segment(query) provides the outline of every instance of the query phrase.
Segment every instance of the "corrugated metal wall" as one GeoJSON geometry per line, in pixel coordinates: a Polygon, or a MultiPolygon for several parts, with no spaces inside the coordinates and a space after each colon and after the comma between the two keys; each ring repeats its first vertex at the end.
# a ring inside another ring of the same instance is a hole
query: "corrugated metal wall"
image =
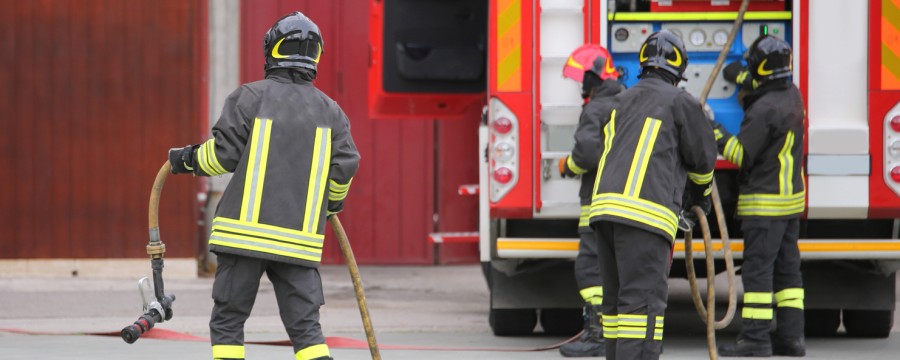
{"type": "MultiPolygon", "coordinates": [[[[367,117],[367,70],[369,59],[368,29],[369,2],[364,0],[306,1],[265,1],[243,0],[241,10],[241,82],[260,80],[263,75],[263,34],[280,17],[292,11],[302,11],[317,23],[324,35],[325,48],[316,85],[339,103],[351,120],[353,135],[362,156],[361,167],[351,189],[346,210],[341,216],[354,247],[356,257],[362,263],[421,264],[432,262],[432,249],[426,242],[427,234],[434,231],[473,231],[477,229],[477,197],[461,198],[455,191],[460,184],[477,184],[477,130],[479,114],[474,112],[468,121],[410,121],[388,120],[373,121],[367,117]]],[[[336,244],[330,243],[326,248],[325,262],[341,261],[336,244]]]]}
{"type": "MultiPolygon", "coordinates": [[[[197,141],[198,134],[205,133],[200,43],[206,14],[204,0],[48,0],[36,1],[0,0],[0,197],[0,258],[113,258],[146,256],[144,246],[147,240],[147,202],[152,181],[169,148],[197,141]]],[[[197,211],[195,178],[182,176],[168,179],[162,199],[160,224],[169,257],[194,257],[198,250],[197,211]]]]}

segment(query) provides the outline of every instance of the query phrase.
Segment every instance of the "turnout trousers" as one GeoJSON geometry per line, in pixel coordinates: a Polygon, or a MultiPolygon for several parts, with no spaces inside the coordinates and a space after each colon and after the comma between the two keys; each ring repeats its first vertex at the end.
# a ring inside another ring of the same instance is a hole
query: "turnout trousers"
{"type": "Polygon", "coordinates": [[[212,292],[214,303],[210,323],[213,359],[244,359],[244,323],[248,318],[255,302],[262,274],[266,274],[273,285],[281,319],[292,343],[296,359],[300,360],[323,359],[331,359],[319,322],[319,307],[325,303],[318,269],[237,255],[220,253],[218,257],[218,264],[212,292]]]}
{"type": "Polygon", "coordinates": [[[776,335],[785,338],[798,338],[803,336],[804,330],[804,293],[800,268],[800,254],[798,246],[799,228],[799,219],[782,219],[748,218],[743,221],[742,228],[744,235],[744,258],[742,268],[742,279],[744,290],[742,317],[743,326],[739,337],[756,342],[770,342],[769,330],[774,316],[776,323],[776,335]],[[773,299],[776,306],[773,314],[773,299]]]}
{"type": "Polygon", "coordinates": [[[580,294],[586,303],[593,305],[602,305],[603,293],[601,271],[601,267],[598,256],[598,243],[594,234],[589,228],[579,228],[579,234],[580,238],[578,252],[574,265],[575,278],[580,294]]]}
{"type": "Polygon", "coordinates": [[[667,305],[668,275],[671,262],[672,246],[670,241],[658,234],[627,225],[606,221],[592,223],[598,246],[599,261],[602,268],[604,294],[602,323],[606,345],[606,359],[611,360],[642,360],[659,359],[661,350],[665,309],[667,305]]]}

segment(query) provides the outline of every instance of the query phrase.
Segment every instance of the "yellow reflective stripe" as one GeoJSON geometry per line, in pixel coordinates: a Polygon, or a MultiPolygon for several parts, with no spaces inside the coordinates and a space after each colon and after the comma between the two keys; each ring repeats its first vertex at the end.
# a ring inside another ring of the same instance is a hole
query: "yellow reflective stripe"
{"type": "Polygon", "coordinates": [[[659,341],[663,340],[663,330],[661,329],[655,329],[654,332],[653,340],[655,340],[659,341]]]}
{"type": "MultiPolygon", "coordinates": [[[[218,236],[210,235],[209,244],[246,250],[277,255],[305,260],[313,262],[321,262],[321,254],[316,255],[312,253],[289,248],[287,244],[278,245],[274,245],[267,241],[256,239],[249,240],[229,239],[224,236],[218,236]]],[[[319,249],[310,249],[310,251],[315,250],[322,251],[319,249]]],[[[227,235],[233,237],[238,237],[235,235],[227,235]]]]}
{"type": "Polygon", "coordinates": [[[762,304],[771,305],[773,301],[773,297],[772,293],[768,292],[744,292],[744,304],[762,304]]]}
{"type": "Polygon", "coordinates": [[[664,321],[664,317],[662,316],[656,316],[655,319],[653,339],[656,340],[662,340],[663,335],[664,321]]]}
{"type": "Polygon", "coordinates": [[[659,120],[648,117],[645,121],[639,140],[636,146],[632,163],[627,178],[624,194],[629,196],[636,197],[640,195],[641,190],[645,174],[650,161],[655,142],[662,124],[663,123],[659,120]]]}
{"type": "Polygon", "coordinates": [[[741,168],[744,152],[742,145],[736,137],[732,136],[727,141],[723,153],[723,155],[726,159],[741,168]]]}
{"type": "Polygon", "coordinates": [[[333,180],[329,180],[329,201],[340,201],[345,199],[348,193],[350,186],[352,182],[352,178],[345,184],[340,184],[333,180]]]}
{"type": "Polygon", "coordinates": [[[574,162],[571,155],[567,157],[566,165],[571,171],[577,175],[583,174],[587,172],[587,170],[580,167],[576,164],[574,162]]]}
{"type": "Polygon", "coordinates": [[[250,222],[258,222],[260,206],[265,177],[272,124],[271,120],[257,118],[254,123],[250,145],[250,152],[244,187],[240,219],[250,222]]]}
{"type": "Polygon", "coordinates": [[[615,124],[616,110],[612,109],[610,116],[610,121],[604,128],[604,149],[598,164],[598,168],[594,186],[592,194],[596,194],[598,189],[601,178],[605,165],[606,159],[611,149],[615,132],[615,124]]]}
{"type": "Polygon", "coordinates": [[[738,85],[742,85],[746,79],[749,74],[749,72],[747,71],[741,71],[736,78],[736,82],[738,85]]]}
{"type": "Polygon", "coordinates": [[[804,309],[804,300],[802,299],[791,299],[789,300],[785,300],[778,302],[777,306],[780,307],[789,307],[801,309],[801,310],[804,309]]]}
{"type": "Polygon", "coordinates": [[[211,232],[210,239],[240,243],[252,244],[272,248],[277,250],[292,251],[315,257],[320,257],[322,250],[322,246],[312,246],[259,237],[245,234],[236,234],[217,230],[211,232]]]}
{"type": "Polygon", "coordinates": [[[792,195],[764,194],[740,194],[737,207],[737,214],[746,216],[750,215],[759,216],[783,216],[802,213],[805,207],[805,191],[800,192],[792,195]]]}
{"type": "Polygon", "coordinates": [[[804,299],[805,295],[805,292],[803,288],[787,288],[778,292],[774,295],[776,302],[781,302],[785,300],[798,299],[804,299]]]}
{"type": "Polygon", "coordinates": [[[257,223],[253,223],[221,217],[215,217],[212,222],[212,231],[223,231],[233,233],[265,238],[321,248],[324,242],[324,235],[312,233],[308,233],[291,229],[257,223]]]}
{"type": "Polygon", "coordinates": [[[587,227],[591,224],[589,224],[590,214],[590,205],[583,205],[582,207],[581,205],[581,210],[579,220],[579,227],[587,227]]]}
{"type": "Polygon", "coordinates": [[[618,330],[618,315],[606,315],[601,313],[601,323],[602,325],[604,338],[608,338],[613,339],[617,338],[618,330]]]}
{"type": "Polygon", "coordinates": [[[646,338],[647,329],[646,326],[641,327],[631,326],[626,326],[619,324],[617,331],[617,337],[619,338],[642,339],[646,338]]]}
{"type": "Polygon", "coordinates": [[[769,308],[760,308],[744,307],[742,310],[742,318],[748,319],[763,320],[773,320],[773,309],[769,308]]]}
{"type": "Polygon", "coordinates": [[[793,193],[793,174],[794,160],[791,152],[794,142],[794,132],[789,130],[786,136],[784,144],[778,155],[779,162],[781,167],[779,174],[779,193],[782,195],[789,195],[793,193]]]}
{"type": "Polygon", "coordinates": [[[800,309],[804,309],[804,301],[805,293],[803,288],[788,288],[783,290],[776,293],[775,298],[778,307],[791,307],[800,309]]]}
{"type": "Polygon", "coordinates": [[[215,138],[211,138],[201,145],[198,151],[198,158],[201,169],[206,173],[212,175],[220,175],[228,172],[218,161],[215,151],[215,138]]]}
{"type": "Polygon", "coordinates": [[[590,303],[593,305],[599,305],[602,303],[603,291],[603,286],[591,286],[593,287],[588,287],[580,290],[579,292],[582,297],[585,301],[590,303]]]}
{"type": "Polygon", "coordinates": [[[209,140],[207,150],[209,158],[209,162],[213,169],[217,170],[221,174],[229,172],[222,166],[217,157],[215,150],[215,138],[209,140]]]}
{"type": "Polygon", "coordinates": [[[626,338],[639,339],[646,338],[648,318],[648,315],[632,314],[618,314],[618,325],[617,338],[626,338]]]}
{"type": "Polygon", "coordinates": [[[717,141],[721,139],[724,135],[723,134],[720,130],[721,129],[715,128],[714,130],[715,140],[717,141]]]}
{"type": "Polygon", "coordinates": [[[300,350],[296,352],[296,360],[309,360],[324,357],[330,357],[330,352],[328,346],[325,344],[318,344],[300,350]]]}
{"type": "MultiPolygon", "coordinates": [[[[615,12],[608,14],[608,20],[615,21],[734,21],[737,17],[738,12],[630,12],[615,12]]],[[[744,20],[792,20],[792,13],[789,11],[747,11],[744,16],[744,20]]]]}
{"type": "Polygon", "coordinates": [[[330,180],[329,181],[329,187],[331,191],[338,192],[344,192],[348,191],[352,182],[353,178],[352,178],[345,184],[341,184],[332,179],[330,180]]]}
{"type": "Polygon", "coordinates": [[[703,174],[700,173],[688,172],[689,179],[696,184],[701,185],[709,184],[713,179],[713,171],[703,174]]]}
{"type": "Polygon", "coordinates": [[[318,233],[318,226],[324,194],[325,186],[329,168],[331,148],[331,128],[316,128],[314,149],[310,167],[309,178],[307,193],[305,218],[303,224],[303,229],[308,232],[318,233]]]}
{"type": "Polygon", "coordinates": [[[245,358],[245,349],[243,345],[212,345],[212,357],[215,359],[241,359],[245,358]]]}
{"type": "Polygon", "coordinates": [[[677,227],[677,217],[672,211],[667,208],[649,201],[635,197],[630,197],[612,192],[594,195],[591,207],[591,217],[603,215],[609,215],[622,217],[660,229],[674,238],[677,227]]]}

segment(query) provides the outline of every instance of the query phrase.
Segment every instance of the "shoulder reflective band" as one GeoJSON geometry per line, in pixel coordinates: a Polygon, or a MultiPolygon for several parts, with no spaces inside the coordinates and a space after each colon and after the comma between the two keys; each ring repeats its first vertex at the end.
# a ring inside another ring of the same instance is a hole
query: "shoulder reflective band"
{"type": "MultiPolygon", "coordinates": [[[[613,21],[734,21],[737,17],[738,12],[696,12],[668,13],[664,12],[660,13],[635,12],[631,13],[617,12],[608,14],[608,20],[613,21]]],[[[746,12],[743,20],[792,20],[792,13],[789,11],[764,11],[760,12],[746,12]]]]}

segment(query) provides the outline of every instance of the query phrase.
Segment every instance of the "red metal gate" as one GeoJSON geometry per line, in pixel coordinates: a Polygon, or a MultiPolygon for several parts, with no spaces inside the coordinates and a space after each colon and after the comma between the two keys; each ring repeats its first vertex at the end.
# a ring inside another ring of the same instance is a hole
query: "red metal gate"
{"type": "MultiPolygon", "coordinates": [[[[32,1],[0,0],[0,145],[0,258],[117,258],[146,256],[143,244],[147,241],[147,200],[155,173],[166,157],[167,148],[197,142],[197,135],[205,126],[205,89],[202,69],[204,36],[207,12],[205,0],[108,0],[32,1]]],[[[193,257],[197,254],[198,225],[189,219],[197,218],[196,181],[182,177],[168,181],[162,201],[161,227],[163,239],[168,245],[170,257],[193,257]]]]}

